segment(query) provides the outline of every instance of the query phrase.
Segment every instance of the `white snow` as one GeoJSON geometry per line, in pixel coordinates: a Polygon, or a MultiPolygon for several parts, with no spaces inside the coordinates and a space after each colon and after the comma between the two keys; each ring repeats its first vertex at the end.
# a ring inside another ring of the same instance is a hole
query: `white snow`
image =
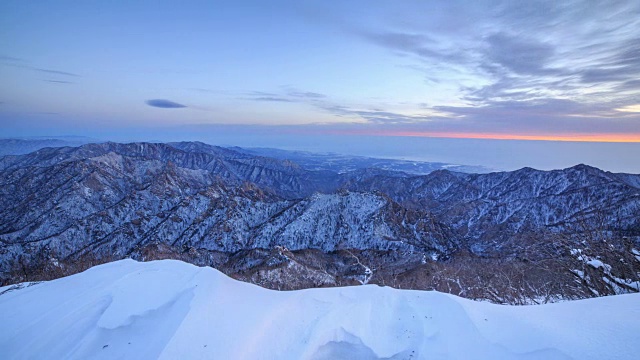
{"type": "Polygon", "coordinates": [[[129,259],[95,267],[80,274],[13,290],[0,295],[0,359],[333,359],[638,359],[640,336],[640,293],[536,306],[506,306],[477,302],[438,292],[398,290],[373,285],[281,292],[267,290],[231,279],[211,268],[202,268],[172,260],[138,263],[129,259]]]}
{"type": "Polygon", "coordinates": [[[611,266],[602,262],[601,260],[595,259],[588,259],[590,260],[586,260],[586,263],[591,266],[597,269],[599,268],[603,268],[607,274],[608,273],[609,273],[611,269],[611,266]]]}

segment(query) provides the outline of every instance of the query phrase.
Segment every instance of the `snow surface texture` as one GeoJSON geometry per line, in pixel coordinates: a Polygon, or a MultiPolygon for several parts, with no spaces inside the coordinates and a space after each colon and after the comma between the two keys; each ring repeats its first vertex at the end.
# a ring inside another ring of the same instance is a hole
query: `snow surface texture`
{"type": "Polygon", "coordinates": [[[399,290],[374,285],[279,292],[236,281],[211,268],[201,268],[178,261],[168,260],[140,263],[128,259],[92,268],[80,274],[9,291],[0,287],[0,358],[5,359],[181,359],[536,359],[637,359],[640,339],[640,293],[545,305],[512,307],[477,302],[438,292],[399,290]]]}

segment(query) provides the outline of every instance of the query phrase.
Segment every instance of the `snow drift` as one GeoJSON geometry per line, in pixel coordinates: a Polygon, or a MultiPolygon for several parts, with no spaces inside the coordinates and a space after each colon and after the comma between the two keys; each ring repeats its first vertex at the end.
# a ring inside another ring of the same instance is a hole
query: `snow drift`
{"type": "Polygon", "coordinates": [[[92,268],[80,274],[18,289],[0,288],[0,359],[42,358],[67,359],[358,359],[632,359],[639,357],[637,345],[640,341],[640,293],[545,305],[513,307],[481,303],[437,292],[398,290],[374,285],[279,292],[236,281],[211,268],[201,268],[178,261],[167,260],[141,263],[130,260],[124,260],[92,268]]]}

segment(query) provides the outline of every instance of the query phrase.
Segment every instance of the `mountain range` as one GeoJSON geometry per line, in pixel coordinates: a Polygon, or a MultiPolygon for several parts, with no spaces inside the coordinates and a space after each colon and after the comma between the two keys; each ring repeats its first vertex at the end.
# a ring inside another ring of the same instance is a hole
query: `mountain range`
{"type": "Polygon", "coordinates": [[[126,258],[145,260],[172,258],[214,267],[238,279],[278,289],[375,283],[404,288],[435,289],[463,296],[503,303],[532,303],[639,291],[640,283],[640,175],[610,173],[585,165],[547,172],[526,168],[515,171],[474,174],[441,169],[422,175],[379,168],[348,169],[302,165],[289,159],[267,157],[243,149],[218,147],[197,142],[120,144],[108,142],[71,147],[51,147],[20,155],[0,157],[0,267],[2,284],[49,279],[75,273],[95,264],[126,258]]]}

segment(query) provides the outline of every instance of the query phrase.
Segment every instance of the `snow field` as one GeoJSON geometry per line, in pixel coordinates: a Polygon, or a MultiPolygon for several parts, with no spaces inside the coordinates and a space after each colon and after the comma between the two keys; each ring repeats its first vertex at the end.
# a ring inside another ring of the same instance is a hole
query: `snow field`
{"type": "Polygon", "coordinates": [[[373,285],[279,292],[236,281],[211,268],[201,268],[178,261],[168,260],[140,263],[129,259],[95,267],[80,274],[7,292],[0,296],[0,359],[46,358],[60,359],[295,359],[637,359],[640,335],[640,293],[545,305],[515,307],[476,302],[443,293],[392,289],[373,285]]]}

